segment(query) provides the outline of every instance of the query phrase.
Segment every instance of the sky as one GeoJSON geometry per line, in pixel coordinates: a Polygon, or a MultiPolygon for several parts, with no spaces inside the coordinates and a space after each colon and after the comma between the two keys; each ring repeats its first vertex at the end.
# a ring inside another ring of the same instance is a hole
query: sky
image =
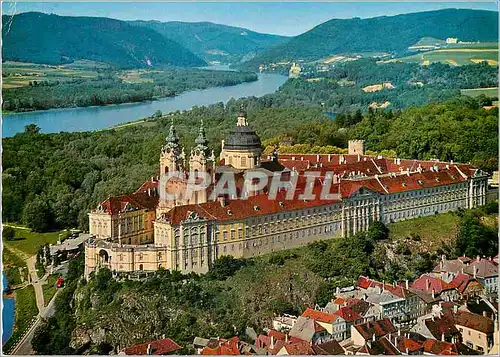
{"type": "Polygon", "coordinates": [[[65,2],[54,3],[42,2],[2,2],[3,15],[31,11],[36,11],[71,16],[95,16],[108,17],[123,20],[138,20],[181,21],[192,22],[205,21],[241,27],[260,32],[292,36],[300,34],[332,18],[370,17],[449,8],[462,8],[492,10],[498,11],[497,2],[399,2],[395,3],[387,2],[333,2],[328,3],[286,2],[231,2],[164,2],[146,3],[139,1],[135,2],[81,2],[77,3],[65,2]]]}

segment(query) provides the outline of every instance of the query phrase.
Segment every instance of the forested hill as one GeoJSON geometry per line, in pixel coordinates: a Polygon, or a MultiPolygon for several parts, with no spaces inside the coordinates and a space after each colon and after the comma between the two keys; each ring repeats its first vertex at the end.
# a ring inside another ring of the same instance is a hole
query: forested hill
{"type": "Polygon", "coordinates": [[[120,68],[128,68],[169,65],[182,66],[200,66],[206,64],[203,60],[181,45],[169,39],[150,29],[132,26],[126,22],[108,18],[61,16],[36,12],[28,12],[12,16],[8,15],[2,15],[3,59],[24,62],[55,64],[69,63],[79,59],[84,59],[107,63],[120,68]]]}
{"type": "Polygon", "coordinates": [[[235,63],[252,58],[256,54],[277,45],[288,41],[290,37],[259,33],[242,28],[217,24],[209,22],[195,22],[191,23],[174,21],[170,22],[148,21],[131,21],[130,24],[155,30],[167,38],[178,42],[199,56],[207,61],[219,61],[223,63],[235,63]]]}
{"type": "Polygon", "coordinates": [[[365,19],[356,18],[350,19],[333,19],[317,26],[309,31],[295,37],[288,42],[271,49],[247,63],[252,66],[257,66],[262,63],[277,62],[284,59],[291,60],[303,59],[310,60],[320,59],[329,55],[344,53],[385,52],[396,54],[403,52],[410,46],[424,37],[443,39],[450,37],[455,37],[462,41],[498,41],[498,12],[478,10],[456,9],[441,10],[371,18],[365,19]]]}

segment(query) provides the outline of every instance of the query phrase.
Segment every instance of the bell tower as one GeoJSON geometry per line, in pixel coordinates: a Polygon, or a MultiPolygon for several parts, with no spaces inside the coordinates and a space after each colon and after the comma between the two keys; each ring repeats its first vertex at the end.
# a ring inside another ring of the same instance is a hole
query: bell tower
{"type": "MultiPolygon", "coordinates": [[[[209,173],[211,179],[215,170],[215,159],[213,150],[210,152],[208,145],[203,124],[203,120],[201,120],[198,136],[195,140],[195,147],[190,151],[189,166],[189,173],[190,177],[201,177],[201,174],[209,173]]],[[[190,203],[200,203],[207,202],[207,194],[206,190],[194,192],[194,197],[190,197],[190,203]]]]}
{"type": "Polygon", "coordinates": [[[182,171],[183,167],[183,149],[182,153],[179,145],[179,140],[174,127],[173,118],[172,121],[165,145],[162,148],[160,159],[160,175],[162,175],[178,171],[182,171]]]}

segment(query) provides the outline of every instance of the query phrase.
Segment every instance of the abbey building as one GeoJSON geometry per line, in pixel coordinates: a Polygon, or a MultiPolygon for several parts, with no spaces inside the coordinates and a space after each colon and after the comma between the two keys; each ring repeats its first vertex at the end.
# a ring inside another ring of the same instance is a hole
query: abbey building
{"type": "Polygon", "coordinates": [[[397,159],[364,155],[364,141],[349,141],[349,153],[345,155],[321,154],[283,154],[263,155],[260,139],[247,123],[246,115],[243,109],[238,116],[236,125],[223,142],[220,157],[216,158],[207,141],[202,123],[194,147],[187,158],[181,147],[173,123],[160,154],[159,175],[177,172],[183,173],[161,184],[159,176],[150,178],[134,193],[109,198],[98,205],[89,215],[89,227],[92,238],[85,246],[85,271],[87,277],[101,266],[116,272],[151,271],[163,269],[202,273],[207,272],[213,262],[221,256],[250,257],[305,245],[316,240],[345,237],[367,229],[371,223],[378,220],[387,223],[452,211],[461,208],[473,208],[486,203],[488,193],[487,174],[468,164],[397,159]],[[250,195],[241,197],[246,188],[245,177],[251,171],[270,178],[280,176],[285,180],[292,175],[298,175],[296,191],[290,197],[288,190],[282,188],[273,193],[269,184],[250,195]],[[163,190],[169,193],[184,192],[190,180],[198,180],[202,173],[209,174],[212,183],[205,188],[173,199],[160,194],[163,190]],[[213,195],[214,189],[227,172],[235,178],[236,194],[213,195]],[[302,196],[306,191],[318,194],[326,190],[329,195],[306,199],[302,196]]]}

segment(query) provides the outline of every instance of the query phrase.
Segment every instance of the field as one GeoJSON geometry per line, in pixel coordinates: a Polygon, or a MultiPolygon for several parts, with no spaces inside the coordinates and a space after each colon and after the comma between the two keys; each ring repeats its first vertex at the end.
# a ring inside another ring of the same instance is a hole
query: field
{"type": "Polygon", "coordinates": [[[498,96],[498,88],[477,88],[473,89],[462,89],[460,94],[472,97],[476,97],[482,94],[483,94],[487,97],[492,98],[497,98],[498,96]]]}
{"type": "Polygon", "coordinates": [[[426,65],[437,62],[445,63],[454,66],[458,66],[482,62],[483,61],[487,61],[489,65],[495,66],[498,65],[498,50],[491,48],[448,48],[421,53],[405,57],[392,59],[388,61],[417,62],[426,65]]]}
{"type": "Polygon", "coordinates": [[[5,246],[14,248],[19,250],[25,253],[30,256],[36,254],[40,247],[46,244],[55,244],[59,238],[60,234],[66,235],[68,233],[65,231],[60,231],[43,233],[39,233],[33,232],[28,229],[18,228],[14,227],[16,233],[15,235],[15,239],[11,241],[3,240],[5,246]]]}
{"type": "Polygon", "coordinates": [[[445,213],[442,214],[424,217],[393,223],[388,225],[390,231],[389,238],[394,241],[403,240],[410,237],[410,231],[413,238],[415,251],[423,251],[434,252],[442,246],[441,242],[449,242],[455,237],[458,228],[459,218],[455,213],[445,213]],[[419,240],[414,238],[418,236],[419,240]]]}
{"type": "Polygon", "coordinates": [[[2,75],[3,83],[2,85],[3,89],[17,88],[30,85],[28,84],[35,81],[40,82],[61,82],[70,81],[76,79],[90,79],[98,77],[98,70],[106,68],[105,65],[90,61],[81,60],[70,64],[57,66],[40,64],[16,62],[7,61],[3,64],[2,75]]]}

